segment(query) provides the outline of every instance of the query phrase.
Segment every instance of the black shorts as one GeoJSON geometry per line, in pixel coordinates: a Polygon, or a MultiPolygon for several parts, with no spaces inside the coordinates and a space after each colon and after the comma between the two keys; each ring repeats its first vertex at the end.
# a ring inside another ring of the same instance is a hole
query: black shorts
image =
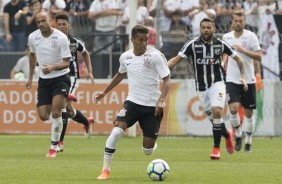
{"type": "Polygon", "coordinates": [[[60,94],[62,94],[66,96],[68,95],[70,86],[70,79],[68,74],[65,75],[53,78],[47,79],[39,78],[37,92],[38,90],[37,99],[37,106],[46,105],[51,105],[52,103],[52,98],[57,95],[60,94]]]}
{"type": "Polygon", "coordinates": [[[243,86],[242,84],[237,84],[229,82],[226,83],[227,94],[227,98],[228,104],[230,104],[234,102],[238,102],[246,109],[256,109],[256,89],[255,84],[248,84],[248,90],[246,91],[244,91],[243,86]]]}
{"type": "Polygon", "coordinates": [[[155,109],[155,107],[151,107],[139,105],[134,103],[130,101],[125,101],[122,110],[120,110],[116,118],[116,121],[122,121],[126,123],[128,128],[135,124],[138,121],[141,128],[143,132],[143,136],[148,137],[155,139],[158,137],[159,130],[160,128],[160,124],[163,116],[163,112],[161,115],[157,116],[154,115],[155,109]]]}

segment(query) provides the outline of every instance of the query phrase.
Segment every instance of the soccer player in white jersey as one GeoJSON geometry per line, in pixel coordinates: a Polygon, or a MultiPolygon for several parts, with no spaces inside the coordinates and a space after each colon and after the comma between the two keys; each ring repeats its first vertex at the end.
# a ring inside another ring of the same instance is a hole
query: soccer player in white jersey
{"type": "Polygon", "coordinates": [[[234,151],[234,146],[232,140],[232,131],[226,129],[222,116],[223,108],[225,104],[226,93],[225,82],[225,72],[221,64],[222,60],[222,55],[226,54],[233,58],[236,62],[236,69],[238,69],[238,81],[243,85],[245,90],[247,90],[247,85],[245,81],[243,60],[238,55],[234,49],[232,49],[230,45],[214,36],[215,28],[214,21],[208,18],[205,18],[201,21],[200,26],[201,36],[196,38],[193,40],[186,43],[178,55],[168,61],[169,68],[171,68],[188,56],[192,56],[193,66],[194,64],[195,75],[196,89],[202,97],[205,107],[206,114],[207,114],[213,125],[213,130],[214,146],[210,158],[216,160],[220,159],[220,143],[222,134],[225,138],[227,151],[231,155],[234,151]]]}
{"type": "Polygon", "coordinates": [[[123,53],[120,57],[120,65],[119,70],[107,87],[96,95],[94,99],[96,103],[101,99],[127,76],[128,78],[128,89],[129,87],[128,95],[122,109],[119,112],[114,123],[114,127],[106,142],[104,156],[104,160],[102,172],[96,179],[103,180],[108,179],[110,174],[110,164],[117,146],[118,141],[122,136],[126,129],[132,126],[138,121],[143,132],[143,144],[142,148],[145,155],[149,155],[153,153],[157,147],[156,140],[158,136],[161,120],[163,116],[163,109],[165,105],[165,99],[168,93],[170,85],[170,71],[167,65],[167,61],[164,55],[156,49],[147,45],[148,43],[148,35],[149,31],[144,25],[137,25],[132,28],[131,36],[131,40],[133,44],[133,48],[123,53]],[[163,81],[163,85],[161,90],[159,89],[160,83],[160,77],[163,81]]]}
{"type": "Polygon", "coordinates": [[[235,128],[235,138],[236,136],[235,150],[240,151],[242,144],[242,131],[240,125],[240,119],[238,114],[238,110],[240,103],[244,108],[245,113],[244,122],[246,126],[246,130],[245,149],[246,152],[251,152],[252,139],[252,135],[254,126],[253,110],[256,109],[256,80],[254,68],[254,60],[261,61],[261,50],[258,38],[254,33],[248,30],[244,29],[245,23],[245,18],[244,13],[233,13],[232,24],[233,31],[230,32],[223,35],[223,39],[233,47],[244,60],[245,71],[245,75],[246,81],[248,85],[248,91],[244,91],[241,83],[239,79],[240,74],[235,61],[231,58],[228,59],[226,83],[227,93],[227,98],[229,106],[230,112],[230,121],[233,128],[235,128]]]}
{"type": "Polygon", "coordinates": [[[33,32],[29,35],[28,42],[31,54],[30,57],[30,72],[28,81],[26,85],[26,89],[30,89],[32,85],[32,79],[34,70],[37,62],[38,62],[40,70],[37,93],[38,91],[37,100],[37,108],[40,119],[44,121],[48,120],[50,115],[52,120],[51,135],[51,146],[46,156],[51,158],[56,157],[56,150],[63,124],[62,119],[62,109],[64,108],[70,85],[69,71],[69,67],[71,54],[69,46],[69,42],[67,36],[59,30],[55,29],[50,26],[49,17],[47,12],[40,12],[34,18],[39,29],[33,32]]]}

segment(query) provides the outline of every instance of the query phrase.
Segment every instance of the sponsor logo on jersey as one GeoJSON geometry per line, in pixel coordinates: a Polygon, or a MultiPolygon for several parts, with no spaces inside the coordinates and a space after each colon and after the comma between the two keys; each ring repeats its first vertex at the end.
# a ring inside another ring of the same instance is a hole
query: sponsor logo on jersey
{"type": "Polygon", "coordinates": [[[196,62],[198,63],[196,64],[205,65],[209,65],[218,64],[219,62],[219,60],[218,59],[208,58],[201,58],[203,59],[199,58],[198,58],[196,62]]]}
{"type": "Polygon", "coordinates": [[[126,60],[127,58],[127,60],[132,59],[132,56],[127,56],[126,60]]]}
{"type": "Polygon", "coordinates": [[[51,39],[58,39],[58,36],[52,36],[51,39]]]}

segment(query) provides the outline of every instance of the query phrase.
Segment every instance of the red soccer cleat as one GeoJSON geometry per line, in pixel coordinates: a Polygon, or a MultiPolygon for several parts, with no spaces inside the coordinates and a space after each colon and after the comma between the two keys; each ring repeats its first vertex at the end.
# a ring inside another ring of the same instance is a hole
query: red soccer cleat
{"type": "Polygon", "coordinates": [[[211,159],[214,160],[219,160],[220,158],[220,148],[214,147],[212,152],[210,156],[211,159]]]}
{"type": "Polygon", "coordinates": [[[104,170],[106,169],[102,170],[101,174],[96,178],[99,180],[107,180],[108,179],[110,175],[110,171],[108,170],[104,170]]]}
{"type": "Polygon", "coordinates": [[[50,149],[49,148],[48,154],[47,152],[46,157],[51,158],[55,158],[57,153],[56,150],[50,149]]]}
{"type": "Polygon", "coordinates": [[[229,137],[227,138],[225,138],[226,144],[226,148],[229,154],[233,154],[234,150],[234,145],[232,141],[232,130],[228,130],[229,137]]]}

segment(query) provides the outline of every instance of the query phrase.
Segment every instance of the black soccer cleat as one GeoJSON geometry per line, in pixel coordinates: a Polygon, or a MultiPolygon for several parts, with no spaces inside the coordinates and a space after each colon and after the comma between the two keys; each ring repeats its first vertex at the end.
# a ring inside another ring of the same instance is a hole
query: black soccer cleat
{"type": "Polygon", "coordinates": [[[251,153],[252,151],[252,145],[250,144],[245,144],[245,148],[244,151],[248,153],[251,153]]]}
{"type": "Polygon", "coordinates": [[[242,137],[236,137],[235,142],[235,149],[236,151],[240,151],[242,147],[242,137]]]}

